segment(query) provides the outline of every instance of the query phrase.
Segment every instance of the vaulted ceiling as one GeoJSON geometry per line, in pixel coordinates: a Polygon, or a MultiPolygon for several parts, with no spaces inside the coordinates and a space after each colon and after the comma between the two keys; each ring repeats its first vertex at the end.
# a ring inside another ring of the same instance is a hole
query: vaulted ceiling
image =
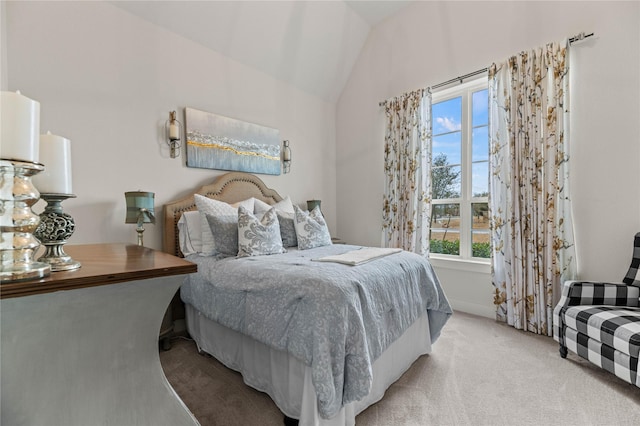
{"type": "Polygon", "coordinates": [[[344,86],[372,27],[412,2],[403,0],[373,1],[365,0],[345,1],[341,0],[235,1],[182,1],[113,1],[112,4],[143,19],[173,32],[242,63],[288,83],[302,90],[331,102],[336,101],[344,86]]]}

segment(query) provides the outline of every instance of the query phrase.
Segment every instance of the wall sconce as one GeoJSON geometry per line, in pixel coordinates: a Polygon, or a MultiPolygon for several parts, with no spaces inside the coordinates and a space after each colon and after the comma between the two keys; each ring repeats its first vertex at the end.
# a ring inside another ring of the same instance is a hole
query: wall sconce
{"type": "Polygon", "coordinates": [[[282,155],[283,169],[283,173],[286,173],[285,174],[290,172],[291,158],[291,150],[289,146],[289,141],[284,139],[283,144],[282,155]]]}
{"type": "Polygon", "coordinates": [[[125,223],[136,223],[137,227],[136,230],[138,234],[138,245],[143,246],[143,234],[144,230],[143,223],[150,223],[155,224],[154,201],[154,192],[134,191],[129,192],[125,192],[126,208],[126,216],[125,223]]]}
{"type": "Polygon", "coordinates": [[[176,118],[176,111],[171,111],[169,120],[166,121],[165,126],[167,141],[170,148],[170,154],[171,158],[177,158],[180,154],[181,141],[182,129],[182,125],[176,118]]]}

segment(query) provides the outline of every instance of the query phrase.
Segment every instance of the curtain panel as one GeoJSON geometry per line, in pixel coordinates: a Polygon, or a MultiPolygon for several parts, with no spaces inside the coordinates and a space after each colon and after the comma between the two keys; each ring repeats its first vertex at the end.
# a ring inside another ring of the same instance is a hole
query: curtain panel
{"type": "Polygon", "coordinates": [[[562,281],[575,278],[575,256],[569,187],[568,43],[552,43],[534,50],[520,53],[499,64],[489,67],[490,203],[493,254],[492,259],[492,281],[495,288],[494,302],[498,319],[516,328],[548,336],[552,335],[552,310],[559,297],[562,281]]]}
{"type": "Polygon", "coordinates": [[[385,183],[383,205],[383,246],[399,248],[425,256],[429,255],[429,237],[431,180],[430,173],[431,151],[431,94],[428,89],[422,89],[388,100],[385,104],[386,124],[384,154],[384,163],[385,183]]]}

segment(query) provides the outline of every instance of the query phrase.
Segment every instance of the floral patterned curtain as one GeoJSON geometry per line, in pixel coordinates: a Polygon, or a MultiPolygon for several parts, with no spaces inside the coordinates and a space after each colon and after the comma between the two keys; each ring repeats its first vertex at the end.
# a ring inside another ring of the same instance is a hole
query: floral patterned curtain
{"type": "Polygon", "coordinates": [[[430,174],[431,148],[431,94],[428,89],[421,89],[390,100],[385,103],[386,123],[384,158],[385,184],[383,207],[383,246],[388,247],[395,247],[427,256],[429,251],[430,196],[431,190],[430,174]]]}
{"type": "Polygon", "coordinates": [[[519,54],[500,64],[494,64],[489,68],[490,192],[490,202],[493,255],[492,260],[492,279],[495,290],[494,304],[497,310],[497,318],[516,328],[548,336],[552,335],[552,310],[560,295],[561,282],[575,277],[575,257],[569,188],[568,53],[567,44],[552,43],[540,48],[519,54]]]}

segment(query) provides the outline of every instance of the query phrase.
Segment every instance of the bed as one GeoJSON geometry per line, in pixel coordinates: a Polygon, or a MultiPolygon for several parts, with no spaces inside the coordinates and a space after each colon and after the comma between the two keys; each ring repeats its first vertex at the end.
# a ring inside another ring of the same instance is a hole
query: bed
{"type": "MultiPolygon", "coordinates": [[[[285,252],[266,256],[205,256],[189,251],[185,257],[198,264],[199,272],[186,278],[181,290],[181,298],[185,304],[187,330],[201,351],[210,354],[228,367],[241,373],[246,384],[269,395],[287,419],[298,420],[300,425],[353,425],[357,414],[383,397],[385,390],[405,372],[418,357],[431,352],[432,346],[452,312],[430,264],[422,257],[403,251],[383,253],[353,267],[333,258],[365,253],[367,249],[359,246],[327,244],[303,250],[304,241],[299,239],[299,247],[287,247],[285,252]]],[[[181,257],[185,246],[183,214],[197,210],[196,201],[202,202],[203,198],[238,205],[251,198],[259,204],[280,207],[287,200],[253,174],[231,172],[221,176],[183,198],[165,205],[164,250],[181,257]]],[[[244,207],[238,209],[245,215],[244,207]]]]}

